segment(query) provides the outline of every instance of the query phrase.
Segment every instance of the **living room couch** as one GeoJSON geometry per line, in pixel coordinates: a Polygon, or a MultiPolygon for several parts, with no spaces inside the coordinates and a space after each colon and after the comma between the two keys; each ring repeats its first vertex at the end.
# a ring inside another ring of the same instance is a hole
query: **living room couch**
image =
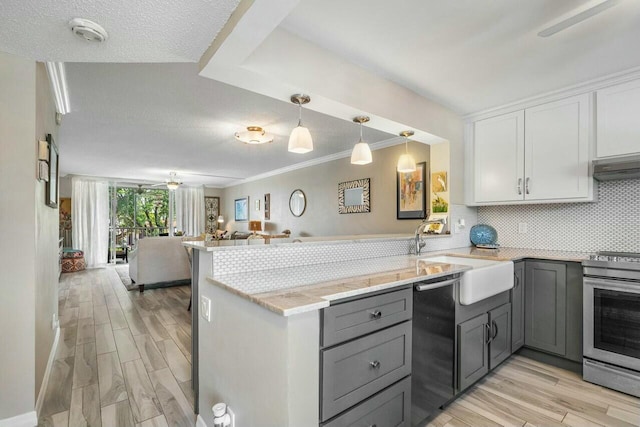
{"type": "Polygon", "coordinates": [[[129,262],[129,275],[133,282],[138,285],[141,292],[146,288],[162,287],[182,285],[190,283],[190,265],[187,253],[182,245],[183,237],[146,237],[138,241],[135,249],[128,254],[129,262]]]}

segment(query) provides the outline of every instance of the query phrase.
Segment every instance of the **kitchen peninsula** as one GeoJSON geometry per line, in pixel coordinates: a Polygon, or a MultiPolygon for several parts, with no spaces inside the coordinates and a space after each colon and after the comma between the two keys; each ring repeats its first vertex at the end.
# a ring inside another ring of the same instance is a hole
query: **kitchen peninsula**
{"type": "MultiPolygon", "coordinates": [[[[194,313],[194,324],[198,339],[194,339],[199,362],[195,364],[200,415],[208,425],[213,425],[209,407],[217,402],[226,402],[243,425],[309,426],[340,425],[340,419],[350,415],[367,416],[366,402],[372,401],[375,406],[408,418],[410,396],[411,348],[412,284],[459,276],[470,269],[469,265],[432,262],[424,259],[439,254],[503,261],[517,261],[527,258],[579,265],[589,255],[584,253],[515,249],[488,251],[469,248],[449,249],[424,253],[418,256],[411,254],[414,239],[406,237],[235,247],[208,246],[202,242],[184,243],[199,252],[194,258],[194,295],[200,303],[194,313]],[[379,346],[390,361],[376,360],[368,362],[366,371],[357,373],[372,376],[354,387],[343,373],[359,369],[353,365],[356,344],[364,349],[379,346]],[[366,326],[345,327],[345,321],[378,324],[371,329],[366,326]],[[345,380],[329,384],[326,379],[327,373],[335,368],[333,374],[345,380]],[[348,312],[337,315],[331,311],[337,307],[349,307],[348,312]],[[332,392],[336,398],[327,403],[327,398],[332,392]],[[338,331],[340,322],[348,331],[338,331]],[[369,311],[378,306],[386,309],[369,311]]],[[[509,304],[511,290],[488,299],[509,304]]]]}

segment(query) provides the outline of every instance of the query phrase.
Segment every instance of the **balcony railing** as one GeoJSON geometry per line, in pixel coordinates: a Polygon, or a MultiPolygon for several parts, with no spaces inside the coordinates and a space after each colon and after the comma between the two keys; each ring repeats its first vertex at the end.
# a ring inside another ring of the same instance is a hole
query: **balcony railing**
{"type": "Polygon", "coordinates": [[[151,237],[163,235],[168,235],[169,231],[169,227],[117,227],[111,231],[115,231],[115,243],[116,247],[128,246],[130,247],[135,246],[138,239],[146,237],[151,237]]]}

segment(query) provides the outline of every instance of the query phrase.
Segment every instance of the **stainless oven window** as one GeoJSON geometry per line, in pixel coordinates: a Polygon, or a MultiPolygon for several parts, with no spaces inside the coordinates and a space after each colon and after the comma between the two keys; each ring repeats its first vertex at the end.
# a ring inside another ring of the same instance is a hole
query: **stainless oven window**
{"type": "Polygon", "coordinates": [[[593,326],[594,332],[593,336],[595,348],[635,358],[640,358],[640,294],[605,289],[593,288],[594,308],[593,326]]]}

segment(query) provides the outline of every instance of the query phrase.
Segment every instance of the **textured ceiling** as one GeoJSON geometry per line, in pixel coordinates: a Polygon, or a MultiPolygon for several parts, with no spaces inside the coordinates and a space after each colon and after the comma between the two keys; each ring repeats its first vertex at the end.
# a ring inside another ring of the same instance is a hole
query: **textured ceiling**
{"type": "MultiPolygon", "coordinates": [[[[198,76],[197,64],[66,64],[72,112],[64,116],[59,135],[61,173],[156,181],[163,181],[170,171],[177,171],[185,182],[221,186],[236,182],[230,178],[191,176],[187,172],[243,178],[351,149],[358,138],[358,126],[347,117],[343,120],[303,109],[303,124],[309,128],[314,140],[314,151],[304,155],[289,153],[287,147],[289,133],[297,125],[298,107],[287,101],[281,101],[198,76]],[[275,135],[274,143],[256,146],[241,144],[232,135],[250,125],[258,125],[275,135]]],[[[387,140],[396,136],[364,127],[364,137],[369,143],[387,140]]]]}
{"type": "Polygon", "coordinates": [[[537,33],[576,8],[596,4],[599,0],[529,0],[525,1],[503,0],[482,1],[474,0],[407,0],[399,1],[377,0],[303,0],[280,26],[373,72],[410,89],[419,94],[440,102],[463,114],[474,112],[583,82],[609,74],[640,66],[640,50],[637,46],[640,35],[640,0],[624,1],[596,16],[548,38],[539,38],[537,33]]]}
{"type": "Polygon", "coordinates": [[[79,62],[182,62],[197,61],[212,42],[238,4],[239,0],[64,0],[1,0],[0,5],[0,51],[43,61],[79,62]],[[73,35],[67,24],[69,20],[76,17],[90,19],[103,26],[109,35],[109,39],[101,44],[89,43],[73,35]]]}

